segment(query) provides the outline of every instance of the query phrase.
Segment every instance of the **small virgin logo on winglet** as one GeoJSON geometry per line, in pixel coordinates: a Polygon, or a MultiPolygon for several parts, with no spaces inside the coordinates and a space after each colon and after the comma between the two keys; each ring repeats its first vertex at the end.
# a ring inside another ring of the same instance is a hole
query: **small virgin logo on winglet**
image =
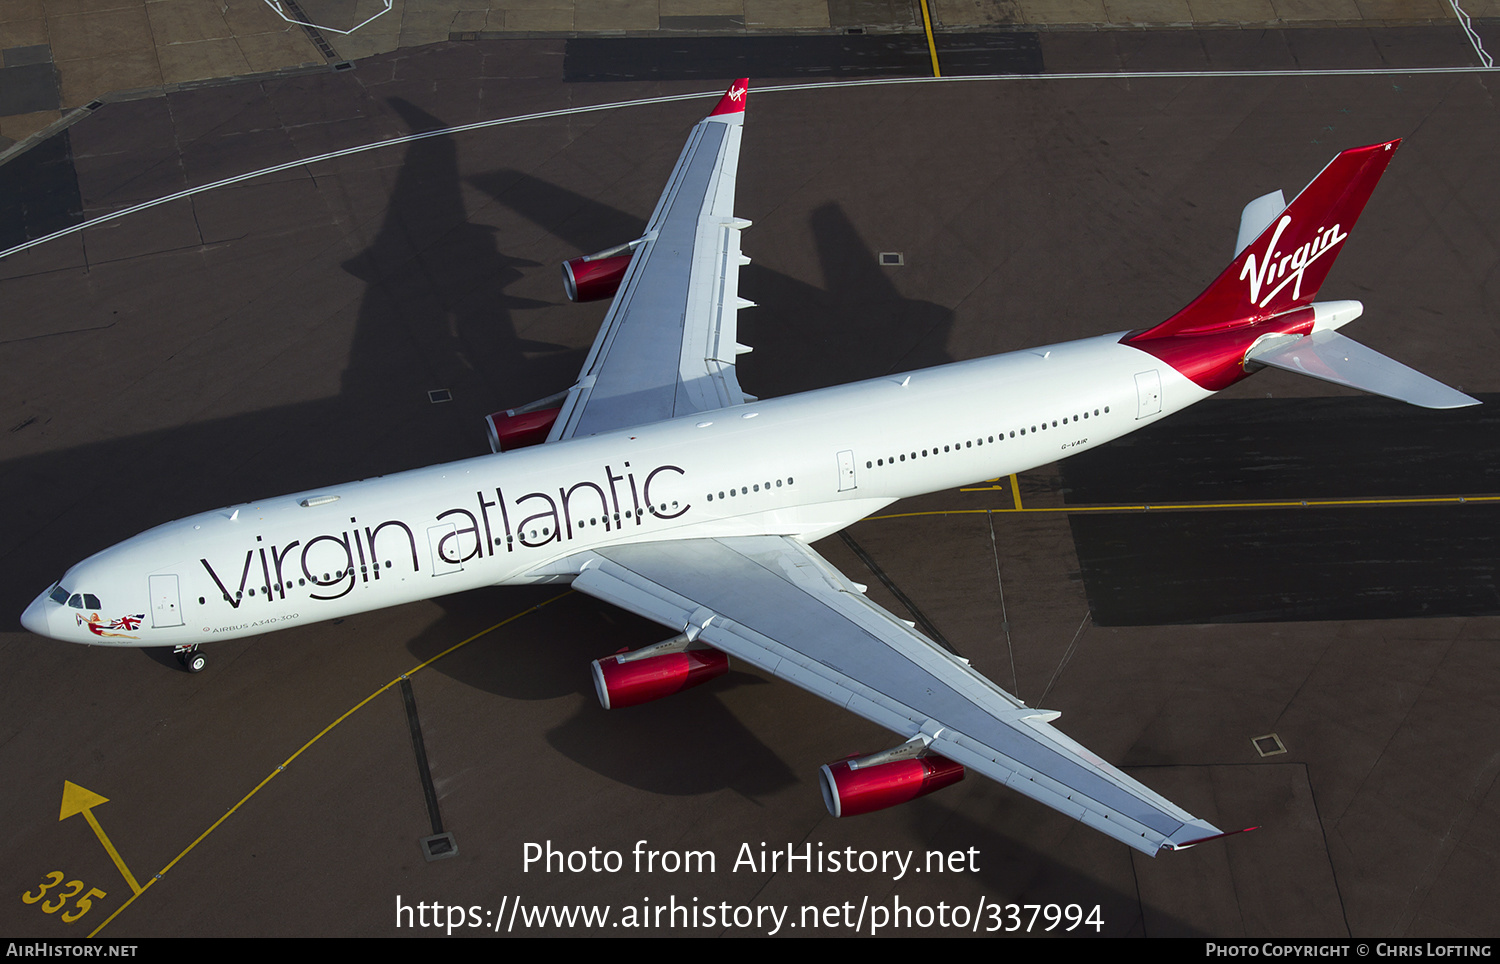
{"type": "Polygon", "coordinates": [[[748,78],[741,78],[733,82],[728,89],[721,97],[710,116],[716,116],[728,114],[739,114],[744,112],[748,99],[748,78]]]}

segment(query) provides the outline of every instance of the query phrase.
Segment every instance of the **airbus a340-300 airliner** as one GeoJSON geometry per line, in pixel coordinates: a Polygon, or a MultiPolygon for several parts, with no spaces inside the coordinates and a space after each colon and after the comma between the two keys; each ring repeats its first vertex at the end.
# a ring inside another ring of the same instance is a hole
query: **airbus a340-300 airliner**
{"type": "Polygon", "coordinates": [[[1057,713],[1027,706],[866,597],[809,545],[902,498],[1019,472],[1105,443],[1193,404],[1268,365],[1440,409],[1476,402],[1335,332],[1362,311],[1358,302],[1311,301],[1399,144],[1393,141],[1341,152],[1289,206],[1278,191],[1245,208],[1235,260],[1196,300],[1155,328],[1111,334],[760,402],[740,390],[735,371],[739,272],[741,220],[732,212],[748,82],[740,79],[694,129],[641,238],[563,266],[569,297],[614,299],[577,382],[558,396],[488,418],[492,455],[207,512],[160,526],[79,562],[24,611],[24,626],[54,639],[117,646],[175,646],[191,670],[203,668],[199,645],[491,585],[560,582],[658,622],[678,634],[663,643],[594,663],[595,686],[606,708],[654,699],[724,673],[731,655],[890,728],[904,741],[891,750],[824,766],[819,780],[834,816],[876,810],[950,784],[971,768],[1149,854],[1187,846],[1221,834],[1072,741],[1051,725],[1057,713]]]}

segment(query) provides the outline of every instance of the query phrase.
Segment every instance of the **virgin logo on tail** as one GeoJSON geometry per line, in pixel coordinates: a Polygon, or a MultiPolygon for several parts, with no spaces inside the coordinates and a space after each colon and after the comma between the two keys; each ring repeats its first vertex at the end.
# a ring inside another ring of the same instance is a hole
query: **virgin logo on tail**
{"type": "Polygon", "coordinates": [[[1262,309],[1289,284],[1294,284],[1292,299],[1299,300],[1302,278],[1308,266],[1330,252],[1348,236],[1337,223],[1327,229],[1320,227],[1312,240],[1285,254],[1277,250],[1278,243],[1292,220],[1291,214],[1283,214],[1258,261],[1253,251],[1248,257],[1239,275],[1240,281],[1249,280],[1251,302],[1262,309]],[[1261,290],[1273,282],[1277,282],[1274,287],[1261,298],[1261,290]]]}

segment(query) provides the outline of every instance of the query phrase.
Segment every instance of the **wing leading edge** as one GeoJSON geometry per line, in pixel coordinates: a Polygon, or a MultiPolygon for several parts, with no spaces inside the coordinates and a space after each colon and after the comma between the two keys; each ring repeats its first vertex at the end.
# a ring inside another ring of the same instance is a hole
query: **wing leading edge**
{"type": "Polygon", "coordinates": [[[742,78],[730,87],[713,112],[694,127],[651,217],[575,385],[569,391],[547,441],[594,434],[741,403],[746,400],[735,375],[735,356],[748,350],[736,343],[738,309],[751,305],[738,296],[738,271],[749,259],[740,254],[739,233],[751,223],[733,215],[735,185],[748,81],[742,78]]]}
{"type": "Polygon", "coordinates": [[[858,588],[805,544],[780,535],[623,545],[596,550],[576,557],[575,588],[679,631],[840,705],[908,739],[922,739],[931,750],[1073,817],[1151,856],[1163,847],[1180,848],[1220,834],[1218,828],[1187,813],[1049,725],[1059,714],[1027,706],[863,596],[858,588]]]}

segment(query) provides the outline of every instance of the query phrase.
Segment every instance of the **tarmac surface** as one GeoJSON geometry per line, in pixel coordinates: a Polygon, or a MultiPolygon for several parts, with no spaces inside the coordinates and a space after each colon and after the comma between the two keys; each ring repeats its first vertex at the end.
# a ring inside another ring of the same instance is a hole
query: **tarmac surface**
{"type": "MultiPolygon", "coordinates": [[[[927,620],[979,669],[1031,704],[1062,711],[1062,730],[1200,817],[1257,832],[1151,860],[982,778],[867,818],[830,819],[815,787],[820,763],[890,745],[887,734],[786,684],[744,670],[654,705],[606,713],[593,698],[588,660],[664,637],[655,626],[574,593],[497,588],[208,647],[208,671],[187,675],[168,653],[64,646],[14,630],[0,634],[1,865],[13,896],[0,903],[0,932],[48,937],[383,935],[454,933],[870,934],[878,910],[905,909],[883,934],[1045,930],[1005,905],[1051,904],[1074,935],[1453,937],[1500,934],[1494,877],[1500,804],[1500,626],[1492,572],[1497,464],[1489,406],[1465,423],[1265,371],[1180,424],[1213,458],[1170,443],[1176,419],[1075,469],[1069,463],[900,504],[818,548],[894,613],[927,620]],[[1308,547],[1397,576],[1430,529],[1465,533],[1470,593],[1440,616],[1268,611],[1241,622],[1211,561],[1159,567],[1167,591],[1206,612],[1201,622],[1095,619],[1124,563],[1081,532],[1085,510],[1110,503],[1125,548],[1161,562],[1238,525],[1268,568],[1298,561],[1296,590],[1339,599],[1354,577],[1304,563],[1308,547]],[[1162,508],[1162,504],[1370,499],[1357,507],[1162,508]],[[854,872],[786,864],[786,852],[849,855],[874,863],[854,872]],[[603,926],[522,916],[580,905],[609,912],[603,926]],[[429,863],[418,844],[441,824],[458,853],[429,863]],[[1191,520],[1176,543],[1151,534],[1158,519],[1191,520]],[[528,844],[582,856],[527,866],[528,844]],[[429,807],[414,750],[413,718],[434,790],[429,807]],[[914,856],[922,872],[879,865],[883,853],[914,856]],[[1385,424],[1402,442],[1372,454],[1385,424]]],[[[686,135],[720,85],[697,80],[567,82],[570,38],[526,38],[412,46],[332,69],[109,102],[69,127],[50,181],[19,177],[24,237],[283,163],[292,166],[98,224],[0,259],[0,355],[7,434],[0,452],[0,612],[16,612],[72,562],[155,524],[215,506],[482,453],[482,415],[555,392],[573,379],[603,313],[563,299],[556,263],[636,236],[686,135]],[[401,135],[508,117],[518,121],[296,164],[401,135]]],[[[1122,72],[1218,68],[1211,31],[1037,33],[1044,70],[1115,72],[1113,77],[1017,76],[976,81],[752,87],[738,192],[745,246],[742,385],[762,397],[1156,322],[1190,299],[1227,261],[1243,203],[1278,187],[1295,192],[1342,147],[1406,137],[1322,294],[1366,302],[1354,338],[1494,403],[1500,195],[1492,175],[1500,134],[1490,75],[1420,69],[1474,66],[1477,49],[1455,24],[1271,30],[1233,56],[1280,70],[1256,76],[1143,77],[1122,72]]]]}

